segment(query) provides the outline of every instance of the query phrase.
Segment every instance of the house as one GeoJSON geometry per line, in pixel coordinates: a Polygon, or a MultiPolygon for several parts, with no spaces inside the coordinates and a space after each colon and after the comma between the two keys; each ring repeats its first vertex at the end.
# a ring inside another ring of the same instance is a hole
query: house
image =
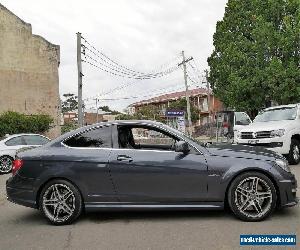
{"type": "MultiPolygon", "coordinates": [[[[98,111],[98,115],[96,109],[88,109],[84,111],[84,125],[90,125],[98,122],[113,121],[115,120],[116,115],[111,115],[111,113],[110,112],[106,112],[100,109],[98,111]]],[[[78,111],[76,110],[72,111],[63,113],[63,117],[64,123],[77,123],[78,121],[78,111]]]]}
{"type": "MultiPolygon", "coordinates": [[[[198,111],[199,119],[192,125],[202,125],[206,124],[209,120],[209,113],[213,121],[215,116],[214,116],[216,112],[223,110],[224,107],[222,102],[217,98],[213,95],[211,91],[209,92],[210,102],[209,100],[210,105],[208,105],[208,93],[207,89],[203,88],[198,88],[187,91],[190,97],[190,102],[198,111]]],[[[165,117],[165,113],[171,103],[186,97],[186,92],[184,91],[169,93],[134,103],[128,106],[128,113],[133,114],[143,107],[150,105],[158,107],[160,111],[161,117],[165,117]]]]}

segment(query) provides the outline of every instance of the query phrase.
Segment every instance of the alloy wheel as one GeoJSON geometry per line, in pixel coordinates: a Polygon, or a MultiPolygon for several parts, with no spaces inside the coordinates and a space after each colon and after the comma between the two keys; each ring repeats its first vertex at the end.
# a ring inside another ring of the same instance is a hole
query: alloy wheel
{"type": "Polygon", "coordinates": [[[0,159],[0,173],[9,173],[12,169],[13,161],[10,157],[6,156],[2,157],[0,159]]]}
{"type": "Polygon", "coordinates": [[[64,184],[58,183],[59,184],[54,184],[48,187],[43,196],[42,201],[43,210],[44,210],[46,216],[52,221],[57,223],[60,222],[64,222],[68,220],[74,213],[75,209],[75,196],[73,192],[68,186],[64,184]]]}
{"type": "Polygon", "coordinates": [[[254,176],[255,177],[249,177],[244,179],[240,182],[236,188],[234,193],[235,197],[235,203],[240,213],[249,218],[256,219],[263,217],[270,210],[272,205],[272,201],[273,197],[271,188],[266,181],[258,177],[254,176]]]}

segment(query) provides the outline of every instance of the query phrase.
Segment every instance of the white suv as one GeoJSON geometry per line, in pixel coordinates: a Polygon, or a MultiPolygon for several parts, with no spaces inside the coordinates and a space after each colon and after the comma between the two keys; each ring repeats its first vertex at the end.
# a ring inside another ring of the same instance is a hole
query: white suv
{"type": "Polygon", "coordinates": [[[285,155],[290,164],[298,164],[300,161],[300,104],[293,104],[287,105],[273,107],[262,110],[256,117],[253,122],[253,123],[242,129],[238,132],[236,141],[238,144],[242,144],[258,146],[263,146],[269,149],[285,155]]]}

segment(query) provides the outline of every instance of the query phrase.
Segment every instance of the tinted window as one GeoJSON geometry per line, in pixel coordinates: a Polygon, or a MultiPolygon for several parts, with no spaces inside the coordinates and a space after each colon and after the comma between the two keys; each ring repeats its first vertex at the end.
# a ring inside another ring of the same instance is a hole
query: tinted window
{"type": "Polygon", "coordinates": [[[27,145],[43,145],[49,142],[50,141],[46,138],[41,136],[35,135],[27,135],[29,136],[24,136],[25,141],[27,145]]]}
{"type": "Polygon", "coordinates": [[[112,144],[111,139],[111,127],[105,127],[107,126],[103,127],[93,128],[89,130],[70,138],[64,142],[67,146],[74,147],[83,147],[104,148],[111,148],[112,144]]]}
{"type": "Polygon", "coordinates": [[[26,145],[24,141],[21,136],[17,136],[19,137],[15,137],[5,142],[6,145],[9,146],[25,145],[26,145]]]}

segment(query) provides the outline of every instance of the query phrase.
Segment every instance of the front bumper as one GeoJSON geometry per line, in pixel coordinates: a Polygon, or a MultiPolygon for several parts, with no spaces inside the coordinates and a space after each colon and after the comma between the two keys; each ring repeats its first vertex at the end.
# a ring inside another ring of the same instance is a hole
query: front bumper
{"type": "Polygon", "coordinates": [[[289,207],[297,205],[299,203],[299,199],[297,196],[297,179],[296,181],[294,174],[293,177],[290,179],[280,180],[278,184],[279,191],[280,195],[279,199],[280,203],[279,202],[280,207],[289,207]]]}
{"type": "Polygon", "coordinates": [[[240,138],[236,140],[237,144],[253,146],[260,146],[272,151],[274,151],[281,154],[288,154],[290,149],[290,142],[286,141],[284,138],[280,137],[281,138],[276,137],[275,138],[271,138],[253,139],[242,139],[240,138]]]}

